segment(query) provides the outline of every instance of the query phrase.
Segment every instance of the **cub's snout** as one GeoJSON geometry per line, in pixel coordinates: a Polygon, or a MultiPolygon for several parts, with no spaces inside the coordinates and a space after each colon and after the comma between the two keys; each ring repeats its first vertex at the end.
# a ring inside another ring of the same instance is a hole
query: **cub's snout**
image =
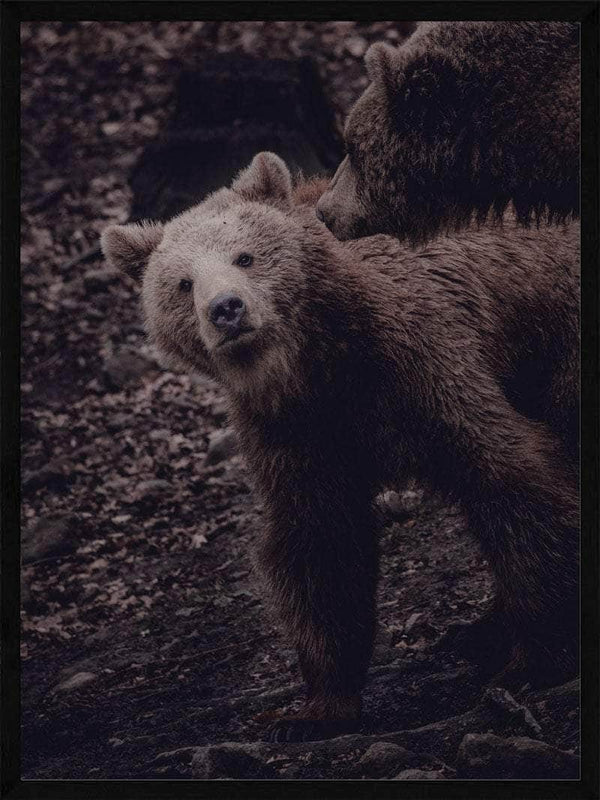
{"type": "Polygon", "coordinates": [[[222,292],[215,297],[210,302],[208,308],[208,316],[213,325],[219,330],[231,333],[237,333],[241,327],[246,312],[246,306],[243,300],[235,294],[231,292],[222,292]]]}

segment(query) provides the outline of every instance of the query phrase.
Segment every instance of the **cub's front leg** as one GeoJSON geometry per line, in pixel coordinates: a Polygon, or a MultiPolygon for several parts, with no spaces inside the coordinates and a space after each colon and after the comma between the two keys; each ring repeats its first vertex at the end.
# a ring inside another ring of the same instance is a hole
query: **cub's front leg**
{"type": "Polygon", "coordinates": [[[299,712],[284,716],[274,714],[270,737],[276,741],[294,741],[326,738],[352,730],[358,724],[361,708],[361,695],[372,651],[375,622],[375,594],[377,575],[376,523],[369,492],[359,480],[351,479],[356,463],[345,476],[343,463],[332,464],[329,469],[320,469],[314,456],[303,463],[285,458],[272,475],[266,493],[267,528],[259,550],[260,561],[270,586],[275,606],[296,648],[307,692],[306,702],[299,712]]]}

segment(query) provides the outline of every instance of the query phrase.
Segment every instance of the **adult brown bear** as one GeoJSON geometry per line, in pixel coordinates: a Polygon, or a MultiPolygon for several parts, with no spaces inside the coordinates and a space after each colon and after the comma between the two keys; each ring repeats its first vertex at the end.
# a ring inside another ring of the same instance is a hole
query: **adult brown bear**
{"type": "Polygon", "coordinates": [[[382,232],[415,242],[427,240],[439,232],[459,228],[474,219],[481,221],[489,215],[499,218],[511,201],[520,224],[561,221],[579,213],[580,60],[579,25],[565,22],[422,22],[413,35],[398,50],[384,43],[373,44],[364,58],[371,83],[349,114],[345,129],[347,155],[318,205],[318,213],[339,239],[346,239],[382,232]]]}
{"type": "Polygon", "coordinates": [[[385,235],[342,244],[316,219],[312,203],[295,203],[290,174],[279,157],[262,152],[232,184],[166,224],[113,226],[104,231],[101,244],[109,261],[141,279],[146,328],[162,350],[189,368],[207,372],[223,383],[251,476],[265,507],[266,526],[260,540],[260,556],[276,605],[296,646],[309,697],[301,712],[276,720],[273,736],[288,740],[328,736],[356,725],[373,642],[377,572],[377,517],[372,503],[377,491],[410,472],[461,504],[495,572],[497,619],[511,638],[505,680],[553,681],[568,675],[576,666],[578,613],[578,505],[574,461],[568,456],[573,438],[571,411],[577,402],[578,292],[578,224],[534,232],[519,228],[506,233],[483,230],[446,238],[416,252],[385,235]],[[522,361],[531,361],[534,371],[523,381],[522,361]]]}

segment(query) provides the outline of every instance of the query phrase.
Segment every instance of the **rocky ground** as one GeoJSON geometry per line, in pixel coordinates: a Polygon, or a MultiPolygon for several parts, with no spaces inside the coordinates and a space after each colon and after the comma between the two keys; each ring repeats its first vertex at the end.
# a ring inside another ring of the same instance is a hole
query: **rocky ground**
{"type": "Polygon", "coordinates": [[[492,589],[489,573],[458,513],[412,485],[379,498],[383,517],[379,636],[365,699],[366,715],[360,732],[324,743],[268,744],[257,716],[267,709],[298,704],[302,694],[297,660],[276,626],[252,567],[252,544],[261,522],[218,386],[207,379],[165,372],[144,339],[134,285],[95,258],[81,260],[108,222],[127,220],[132,196],[126,178],[145,145],[156,136],[171,112],[174,81],[183,68],[196,67],[207,53],[238,51],[273,57],[314,56],[340,122],[365,85],[361,56],[371,40],[401,41],[408,27],[402,23],[30,23],[23,26],[22,129],[23,142],[22,223],[22,608],[23,776],[27,778],[381,778],[412,779],[577,777],[579,766],[579,682],[536,693],[525,687],[516,698],[499,688],[484,689],[479,669],[452,652],[443,655],[431,647],[453,622],[476,619],[488,605],[492,589]]]}

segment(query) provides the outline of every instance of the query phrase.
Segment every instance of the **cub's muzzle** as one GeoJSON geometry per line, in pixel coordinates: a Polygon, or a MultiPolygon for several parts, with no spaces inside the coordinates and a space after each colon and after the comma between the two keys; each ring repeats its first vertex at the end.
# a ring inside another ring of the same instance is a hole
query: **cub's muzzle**
{"type": "Polygon", "coordinates": [[[229,335],[239,332],[244,317],[246,312],[246,307],[242,299],[230,292],[225,292],[218,295],[209,303],[208,310],[208,315],[211,322],[217,329],[223,331],[229,335]]]}

